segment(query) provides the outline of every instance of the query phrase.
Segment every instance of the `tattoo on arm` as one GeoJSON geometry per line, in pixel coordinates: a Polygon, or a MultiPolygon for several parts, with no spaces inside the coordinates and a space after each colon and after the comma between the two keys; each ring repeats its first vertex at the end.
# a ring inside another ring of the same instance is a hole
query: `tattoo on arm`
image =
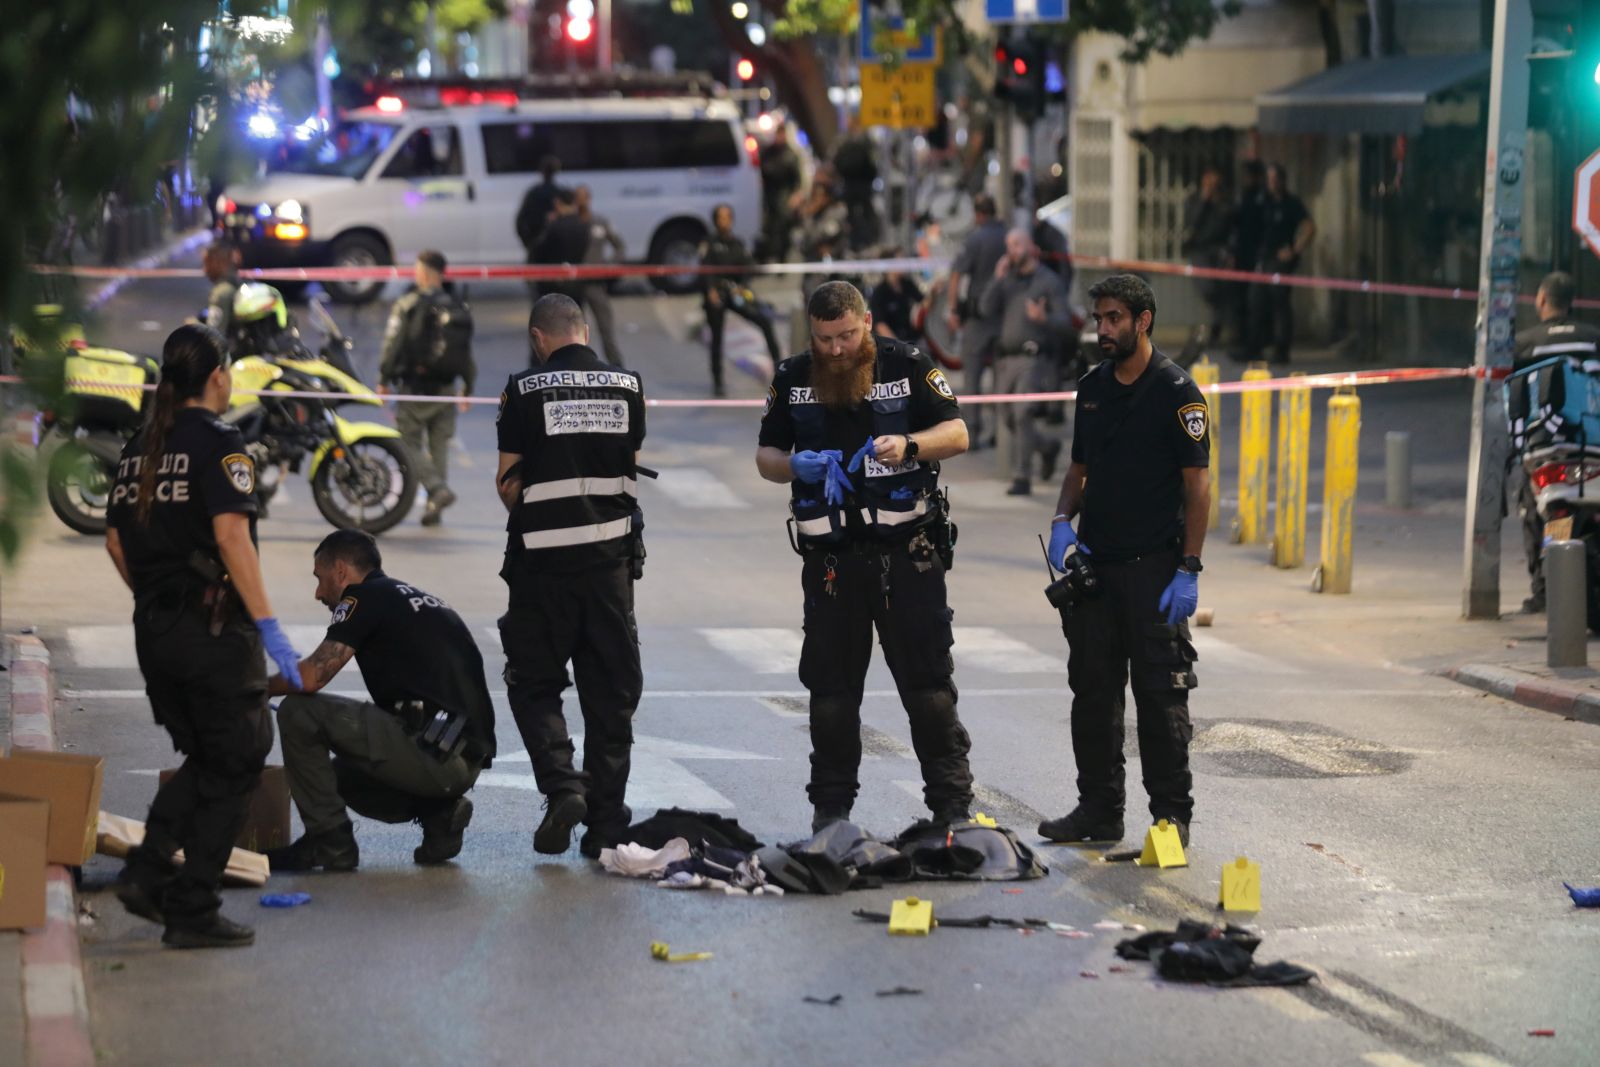
{"type": "Polygon", "coordinates": [[[319,689],[333,678],[354,655],[354,649],[340,642],[325,640],[300,665],[301,674],[308,690],[314,685],[319,689]]]}

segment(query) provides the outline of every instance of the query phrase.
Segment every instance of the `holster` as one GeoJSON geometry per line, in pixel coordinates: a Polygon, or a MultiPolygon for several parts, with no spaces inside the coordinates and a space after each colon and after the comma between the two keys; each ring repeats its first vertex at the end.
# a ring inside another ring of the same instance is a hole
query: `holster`
{"type": "Polygon", "coordinates": [[[213,638],[219,636],[241,604],[221,563],[196,549],[189,558],[190,567],[205,580],[201,596],[201,603],[208,619],[208,631],[213,638]]]}
{"type": "Polygon", "coordinates": [[[631,517],[629,563],[630,578],[635,581],[641,580],[647,553],[643,534],[645,526],[642,509],[635,508],[631,517]]]}
{"type": "Polygon", "coordinates": [[[422,700],[400,701],[393,710],[406,731],[423,751],[443,763],[459,753],[468,761],[481,765],[485,754],[465,736],[467,714],[433,706],[422,700]]]}
{"type": "Polygon", "coordinates": [[[950,507],[947,489],[941,488],[932,493],[929,499],[934,515],[928,526],[927,532],[936,552],[947,571],[953,568],[953,553],[958,535],[958,527],[950,518],[950,507]]]}

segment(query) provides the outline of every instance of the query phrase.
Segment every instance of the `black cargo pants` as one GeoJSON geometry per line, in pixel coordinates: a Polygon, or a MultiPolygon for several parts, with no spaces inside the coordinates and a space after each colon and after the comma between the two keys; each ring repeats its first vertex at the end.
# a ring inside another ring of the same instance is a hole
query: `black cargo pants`
{"type": "Polygon", "coordinates": [[[203,923],[221,906],[217,890],[229,855],[246,819],[248,802],[273,743],[262,642],[255,625],[240,611],[213,637],[196,592],[157,594],[135,604],[135,650],[156,721],[168,731],[175,749],[185,757],[177,772],[158,790],[147,815],[145,842],[128,855],[127,876],[147,887],[172,923],[203,923]],[[172,857],[182,848],[185,864],[174,872],[172,857]]]}
{"type": "Polygon", "coordinates": [[[861,543],[806,551],[802,571],[805,634],[799,670],[800,681],[810,691],[811,778],[807,793],[813,805],[849,809],[858,793],[862,751],[860,709],[875,629],[909,719],[913,748],[921,766],[925,801],[934,814],[971,806],[973,781],[968,760],[970,737],[958,718],[951,652],[953,614],[947,605],[944,567],[934,554],[917,561],[906,545],[861,543]],[[830,594],[826,578],[830,567],[835,574],[830,594]]]}
{"type": "Polygon", "coordinates": [[[1192,667],[1197,658],[1186,622],[1168,626],[1157,604],[1181,561],[1177,553],[1162,551],[1123,563],[1091,563],[1101,580],[1102,594],[1081,603],[1063,622],[1069,648],[1068,682],[1072,691],[1071,728],[1080,805],[1098,817],[1121,816],[1125,805],[1124,711],[1125,691],[1131,675],[1144,786],[1154,818],[1174,816],[1188,824],[1194,808],[1188,754],[1193,731],[1188,710],[1188,691],[1198,684],[1192,667]]]}
{"type": "Polygon", "coordinates": [[[588,828],[610,845],[629,825],[624,802],[633,740],[631,723],[642,691],[642,674],[632,584],[626,560],[570,573],[519,577],[512,587],[508,611],[498,622],[507,664],[508,701],[531,761],[538,790],[547,797],[566,790],[586,796],[588,828]],[[583,770],[573,767],[574,748],[562,711],[562,692],[572,683],[566,667],[571,662],[584,724],[583,770]]]}

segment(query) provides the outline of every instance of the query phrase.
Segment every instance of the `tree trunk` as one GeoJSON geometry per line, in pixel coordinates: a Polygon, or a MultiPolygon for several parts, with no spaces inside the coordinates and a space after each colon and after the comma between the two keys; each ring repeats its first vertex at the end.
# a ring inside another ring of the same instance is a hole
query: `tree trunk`
{"type": "Polygon", "coordinates": [[[810,141],[813,151],[819,159],[827,159],[838,134],[837,114],[828,97],[828,82],[822,61],[811,42],[805,39],[769,40],[765,46],[757,47],[749,39],[742,26],[733,17],[728,3],[713,2],[710,6],[715,21],[726,44],[739,55],[750,60],[775,83],[779,99],[785,104],[810,141]]]}

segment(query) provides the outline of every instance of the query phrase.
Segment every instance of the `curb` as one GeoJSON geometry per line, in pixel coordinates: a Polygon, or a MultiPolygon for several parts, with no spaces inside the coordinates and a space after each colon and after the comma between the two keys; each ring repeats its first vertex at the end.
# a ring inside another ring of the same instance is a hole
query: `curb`
{"type": "MultiPolygon", "coordinates": [[[[78,911],[71,870],[55,863],[47,868],[46,923],[42,929],[21,934],[21,968],[25,1038],[25,1063],[30,1067],[94,1067],[94,1060],[77,922],[78,911]]],[[[37,751],[55,751],[53,690],[48,649],[36,635],[18,635],[10,638],[10,681],[13,748],[37,751]]]]}
{"type": "Polygon", "coordinates": [[[1445,671],[1446,676],[1462,684],[1485,691],[1525,706],[1558,714],[1594,725],[1600,725],[1600,691],[1540,678],[1512,668],[1481,664],[1464,664],[1445,671]]]}

